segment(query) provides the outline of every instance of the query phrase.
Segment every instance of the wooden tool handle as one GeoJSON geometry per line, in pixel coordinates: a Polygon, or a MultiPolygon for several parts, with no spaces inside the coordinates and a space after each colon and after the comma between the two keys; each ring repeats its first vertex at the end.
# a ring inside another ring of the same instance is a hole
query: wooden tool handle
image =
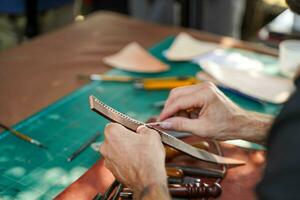
{"type": "Polygon", "coordinates": [[[158,90],[171,89],[182,86],[186,86],[195,84],[199,82],[196,78],[192,77],[188,77],[185,79],[177,79],[179,78],[171,79],[165,79],[158,80],[160,79],[154,80],[148,79],[143,80],[142,84],[142,88],[148,90],[158,90]]]}
{"type": "Polygon", "coordinates": [[[184,175],[185,176],[198,177],[215,178],[223,178],[224,176],[224,172],[220,170],[207,168],[202,168],[191,166],[185,166],[173,164],[168,164],[167,167],[178,169],[182,171],[184,175]]]}
{"type": "Polygon", "coordinates": [[[176,178],[180,178],[184,176],[184,174],[182,170],[180,169],[170,167],[166,167],[167,176],[170,177],[176,178]]]}
{"type": "MultiPolygon", "coordinates": [[[[170,160],[180,155],[183,155],[183,153],[171,147],[167,146],[165,146],[166,158],[166,160],[170,160]]],[[[198,142],[194,144],[191,145],[193,146],[204,150],[208,150],[209,149],[209,145],[208,143],[204,141],[199,141],[201,142],[198,142]]]]}

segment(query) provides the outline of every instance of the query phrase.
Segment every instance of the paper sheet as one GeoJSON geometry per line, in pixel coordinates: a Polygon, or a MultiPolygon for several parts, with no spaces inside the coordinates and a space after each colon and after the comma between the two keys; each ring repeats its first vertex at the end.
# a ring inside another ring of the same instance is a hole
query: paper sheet
{"type": "Polygon", "coordinates": [[[186,33],[180,33],[175,39],[173,43],[169,49],[165,52],[165,56],[168,60],[175,61],[187,61],[191,60],[195,57],[209,52],[217,48],[219,44],[208,42],[200,41],[194,38],[188,34],[186,33]]]}
{"type": "Polygon", "coordinates": [[[198,63],[202,62],[211,61],[223,67],[223,68],[227,68],[246,71],[252,70],[259,71],[263,71],[264,65],[264,63],[254,58],[252,58],[243,54],[239,52],[234,52],[223,49],[216,49],[210,53],[203,55],[197,57],[193,59],[193,62],[198,63]]]}
{"type": "Polygon", "coordinates": [[[212,61],[205,61],[200,63],[202,69],[214,78],[219,82],[225,86],[235,89],[241,92],[259,99],[272,103],[279,104],[284,103],[288,99],[290,95],[294,90],[294,85],[292,80],[280,77],[268,75],[256,70],[240,70],[232,69],[228,67],[224,67],[212,61]]]}
{"type": "Polygon", "coordinates": [[[109,66],[117,68],[128,71],[144,73],[156,73],[166,71],[169,69],[169,66],[163,63],[154,57],[150,54],[142,47],[138,44],[138,43],[134,42],[125,46],[125,47],[115,54],[103,58],[103,62],[109,66]]]}

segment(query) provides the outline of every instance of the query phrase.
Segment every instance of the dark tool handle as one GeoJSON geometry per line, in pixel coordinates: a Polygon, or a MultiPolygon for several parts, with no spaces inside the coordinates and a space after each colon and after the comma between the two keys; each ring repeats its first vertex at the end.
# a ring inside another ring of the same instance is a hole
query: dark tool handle
{"type": "Polygon", "coordinates": [[[122,191],[124,187],[123,184],[119,183],[119,184],[115,193],[111,200],[118,200],[120,198],[120,194],[122,191]]]}
{"type": "Polygon", "coordinates": [[[214,178],[223,178],[224,174],[222,171],[214,169],[199,168],[190,166],[185,166],[170,164],[166,166],[169,167],[173,167],[182,170],[184,174],[184,176],[195,176],[199,177],[214,178]]]}
{"type": "Polygon", "coordinates": [[[92,199],[95,200],[101,200],[103,196],[101,195],[103,194],[100,193],[96,194],[96,196],[92,199]]]}
{"type": "Polygon", "coordinates": [[[83,151],[93,143],[101,134],[102,133],[98,132],[96,134],[89,139],[82,145],[73,153],[72,154],[70,157],[68,157],[67,161],[70,162],[75,158],[83,151]]]}
{"type": "Polygon", "coordinates": [[[101,198],[96,199],[99,200],[108,200],[108,199],[111,195],[115,188],[119,186],[120,182],[119,184],[118,180],[114,180],[114,181],[105,192],[102,196],[101,196],[98,194],[100,197],[101,198]]]}
{"type": "Polygon", "coordinates": [[[169,190],[172,196],[172,197],[183,198],[193,199],[198,198],[207,198],[205,199],[212,198],[216,198],[220,196],[222,192],[222,188],[221,187],[218,183],[214,183],[213,185],[208,185],[204,183],[197,183],[193,184],[186,184],[185,186],[175,187],[169,187],[169,190]]]}
{"type": "Polygon", "coordinates": [[[168,184],[182,184],[183,182],[183,178],[180,178],[168,177],[167,182],[168,180],[168,184]]]}
{"type": "Polygon", "coordinates": [[[201,179],[192,177],[185,176],[185,177],[178,178],[176,177],[177,178],[172,177],[168,177],[168,184],[179,184],[181,185],[191,183],[200,183],[201,181],[201,179]]]}

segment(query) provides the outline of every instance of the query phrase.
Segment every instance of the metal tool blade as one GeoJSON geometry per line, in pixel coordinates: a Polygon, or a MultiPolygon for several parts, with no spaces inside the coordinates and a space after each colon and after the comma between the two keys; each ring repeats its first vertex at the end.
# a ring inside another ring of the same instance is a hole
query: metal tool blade
{"type": "Polygon", "coordinates": [[[131,130],[135,132],[139,126],[144,125],[159,132],[163,143],[176,149],[184,153],[197,159],[203,160],[208,162],[220,164],[239,165],[245,164],[244,161],[223,157],[206,151],[201,149],[196,148],[174,137],[163,131],[152,126],[148,126],[144,123],[134,119],[126,115],[121,113],[105,104],[95,97],[90,95],[90,105],[91,109],[106,118],[110,121],[118,123],[131,130]]]}

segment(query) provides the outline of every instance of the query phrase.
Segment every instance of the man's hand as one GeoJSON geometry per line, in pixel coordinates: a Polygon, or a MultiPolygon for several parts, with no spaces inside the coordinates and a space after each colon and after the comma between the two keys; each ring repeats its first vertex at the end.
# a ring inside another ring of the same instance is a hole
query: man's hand
{"type": "MultiPolygon", "coordinates": [[[[100,146],[100,151],[104,158],[105,166],[112,172],[116,179],[134,190],[135,195],[147,195],[152,192],[153,189],[159,191],[164,191],[165,199],[169,196],[167,189],[167,178],[165,168],[165,151],[159,135],[156,131],[143,127],[139,127],[136,134],[121,125],[112,123],[106,126],[105,131],[105,138],[104,143],[100,146]]],[[[140,196],[139,199],[143,199],[140,196]]]]}
{"type": "Polygon", "coordinates": [[[251,141],[263,143],[266,137],[269,128],[272,122],[272,117],[270,116],[246,111],[240,108],[229,99],[212,83],[202,83],[196,85],[176,88],[172,90],[166,102],[163,110],[159,117],[159,120],[164,122],[161,127],[167,129],[171,129],[179,131],[187,131],[200,136],[221,140],[234,139],[243,139],[251,141]]]}

